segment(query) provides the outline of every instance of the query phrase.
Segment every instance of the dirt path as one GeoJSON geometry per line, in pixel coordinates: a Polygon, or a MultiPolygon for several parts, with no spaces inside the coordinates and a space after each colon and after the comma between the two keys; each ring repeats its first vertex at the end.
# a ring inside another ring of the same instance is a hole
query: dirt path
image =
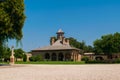
{"type": "Polygon", "coordinates": [[[3,66],[1,67],[0,65],[0,80],[120,80],[120,64],[112,64],[108,65],[21,65],[9,66],[3,67],[3,66]]]}

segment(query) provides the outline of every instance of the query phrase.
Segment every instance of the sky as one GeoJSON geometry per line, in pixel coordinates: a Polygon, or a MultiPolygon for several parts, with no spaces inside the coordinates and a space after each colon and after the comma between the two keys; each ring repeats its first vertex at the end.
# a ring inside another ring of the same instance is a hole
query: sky
{"type": "Polygon", "coordinates": [[[65,33],[65,37],[73,37],[79,41],[85,40],[83,41],[85,41],[87,45],[93,45],[93,41],[100,38],[103,35],[116,33],[114,32],[120,32],[120,0],[33,0],[26,0],[24,1],[25,5],[25,10],[26,20],[23,29],[23,33],[22,46],[16,46],[16,41],[14,40],[10,40],[9,43],[10,48],[13,44],[16,48],[20,47],[27,52],[37,48],[42,47],[49,45],[50,41],[50,37],[55,36],[56,36],[56,32],[60,29],[62,29],[65,33]]]}

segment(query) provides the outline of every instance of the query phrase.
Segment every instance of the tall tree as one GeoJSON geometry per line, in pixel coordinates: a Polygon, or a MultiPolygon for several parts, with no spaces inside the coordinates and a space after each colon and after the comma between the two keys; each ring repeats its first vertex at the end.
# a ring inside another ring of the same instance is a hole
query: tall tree
{"type": "Polygon", "coordinates": [[[120,33],[117,32],[117,33],[105,35],[100,38],[102,39],[96,39],[98,40],[94,41],[94,45],[96,52],[101,53],[99,52],[110,55],[114,53],[119,53],[120,51],[120,33]]]}
{"type": "Polygon", "coordinates": [[[71,37],[69,38],[70,42],[70,45],[77,48],[80,48],[80,42],[75,39],[76,38],[71,37]]]}
{"type": "Polygon", "coordinates": [[[15,54],[14,54],[17,61],[17,58],[23,58],[24,57],[25,51],[23,51],[20,47],[19,49],[15,49],[15,54]]]}
{"type": "Polygon", "coordinates": [[[23,38],[22,30],[24,23],[25,19],[24,8],[24,0],[4,0],[0,1],[0,45],[3,45],[4,42],[8,41],[8,39],[12,39],[21,40],[22,36],[23,38]]]}
{"type": "Polygon", "coordinates": [[[78,41],[72,37],[69,38],[70,42],[71,47],[72,46],[83,50],[83,52],[93,52],[93,47],[89,45],[85,45],[87,44],[83,41],[82,42],[78,41]]]}
{"type": "Polygon", "coordinates": [[[2,46],[0,46],[0,60],[1,62],[4,58],[4,61],[8,61],[10,57],[11,53],[10,48],[2,46]]]}

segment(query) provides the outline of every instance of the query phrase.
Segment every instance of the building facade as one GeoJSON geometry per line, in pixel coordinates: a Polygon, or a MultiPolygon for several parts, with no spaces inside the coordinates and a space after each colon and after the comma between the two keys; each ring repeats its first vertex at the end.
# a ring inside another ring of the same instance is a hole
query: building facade
{"type": "Polygon", "coordinates": [[[74,47],[71,47],[69,41],[70,40],[64,37],[64,33],[61,29],[56,33],[57,35],[56,39],[55,37],[52,37],[50,41],[50,45],[45,47],[39,48],[31,51],[31,52],[33,56],[37,55],[41,55],[43,60],[54,61],[81,61],[81,53],[80,55],[81,51],[81,50],[74,47]]]}

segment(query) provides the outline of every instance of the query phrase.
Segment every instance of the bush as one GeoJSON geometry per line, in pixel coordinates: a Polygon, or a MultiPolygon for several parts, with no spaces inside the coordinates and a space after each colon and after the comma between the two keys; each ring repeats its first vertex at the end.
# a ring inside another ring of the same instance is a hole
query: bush
{"type": "Polygon", "coordinates": [[[31,61],[36,61],[34,62],[41,61],[42,61],[42,56],[40,55],[35,55],[37,56],[33,56],[28,59],[31,61]]]}
{"type": "Polygon", "coordinates": [[[115,63],[120,63],[120,58],[116,59],[112,62],[115,63]]]}
{"type": "Polygon", "coordinates": [[[10,58],[4,58],[4,62],[9,62],[10,60],[10,58]]]}
{"type": "Polygon", "coordinates": [[[95,64],[107,63],[109,63],[107,61],[103,61],[97,60],[93,60],[91,61],[86,61],[86,63],[95,64]]]}
{"type": "Polygon", "coordinates": [[[26,62],[27,61],[27,57],[25,53],[23,56],[23,61],[26,62]]]}
{"type": "Polygon", "coordinates": [[[29,58],[30,61],[34,61],[34,56],[33,56],[29,58]]]}
{"type": "Polygon", "coordinates": [[[89,61],[89,58],[84,56],[81,60],[86,62],[89,61]]]}
{"type": "Polygon", "coordinates": [[[109,64],[120,63],[120,58],[113,60],[98,60],[86,61],[86,63],[87,63],[90,64],[88,63],[93,64],[101,64],[101,63],[105,64],[109,64]]]}

